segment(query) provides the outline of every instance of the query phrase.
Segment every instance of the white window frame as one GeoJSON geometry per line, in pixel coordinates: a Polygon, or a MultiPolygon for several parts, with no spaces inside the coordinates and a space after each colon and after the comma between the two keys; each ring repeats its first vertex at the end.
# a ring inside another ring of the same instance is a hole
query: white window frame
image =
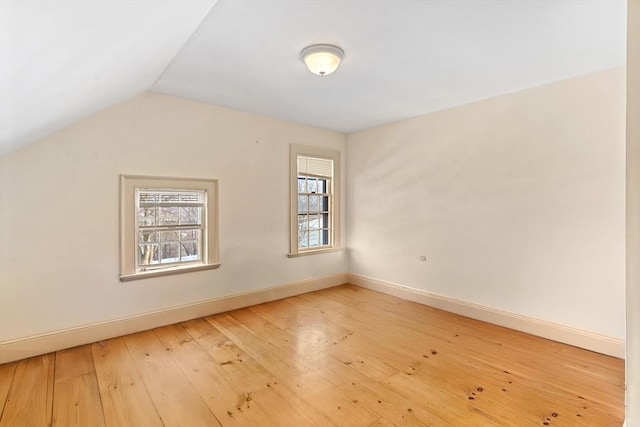
{"type": "Polygon", "coordinates": [[[218,218],[218,180],[208,179],[176,178],[127,175],[120,175],[120,281],[127,281],[218,268],[220,264],[218,258],[218,232],[217,228],[218,218]],[[137,225],[138,217],[136,198],[136,189],[148,189],[162,191],[197,190],[205,192],[205,211],[203,220],[201,260],[196,262],[182,263],[164,266],[156,266],[152,269],[138,269],[137,262],[138,229],[137,225]]]}
{"type": "Polygon", "coordinates": [[[340,187],[341,183],[340,176],[340,151],[320,147],[291,144],[290,149],[290,248],[289,257],[293,257],[341,250],[340,245],[340,187]],[[298,156],[304,156],[328,159],[333,160],[333,175],[330,181],[330,191],[331,195],[330,200],[329,216],[330,226],[330,245],[318,248],[298,248],[298,166],[297,162],[298,156]]]}

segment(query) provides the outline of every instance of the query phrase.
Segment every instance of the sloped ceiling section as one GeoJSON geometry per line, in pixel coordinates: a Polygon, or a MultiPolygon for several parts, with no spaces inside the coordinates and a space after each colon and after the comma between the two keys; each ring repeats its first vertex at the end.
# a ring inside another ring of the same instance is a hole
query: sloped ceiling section
{"type": "Polygon", "coordinates": [[[626,0],[524,0],[520,1],[486,0],[435,1],[431,0],[343,1],[236,1],[220,0],[211,14],[154,86],[156,91],[343,132],[358,130],[622,65],[625,60],[626,0]],[[305,46],[316,43],[337,44],[345,50],[345,59],[336,73],[321,79],[309,73],[299,59],[299,53],[305,46]]]}
{"type": "Polygon", "coordinates": [[[626,0],[459,0],[453,1],[417,0],[197,0],[72,0],[28,1],[0,0],[0,154],[16,149],[123,100],[149,90],[343,132],[351,132],[625,64],[626,0]],[[345,59],[337,72],[323,79],[306,71],[298,55],[305,46],[317,43],[337,44],[345,50],[345,59]]]}
{"type": "Polygon", "coordinates": [[[198,27],[215,3],[215,0],[103,1],[11,1],[1,0],[0,5],[0,154],[11,151],[65,127],[72,123],[149,89],[198,27]]]}

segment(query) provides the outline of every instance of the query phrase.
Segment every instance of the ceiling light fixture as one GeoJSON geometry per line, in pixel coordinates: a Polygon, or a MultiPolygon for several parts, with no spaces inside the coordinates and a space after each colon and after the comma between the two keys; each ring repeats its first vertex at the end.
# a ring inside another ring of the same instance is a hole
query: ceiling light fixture
{"type": "Polygon", "coordinates": [[[344,51],[340,48],[336,46],[327,44],[316,44],[304,48],[301,53],[301,58],[309,70],[313,73],[322,77],[326,76],[334,72],[338,67],[344,56],[344,51]]]}

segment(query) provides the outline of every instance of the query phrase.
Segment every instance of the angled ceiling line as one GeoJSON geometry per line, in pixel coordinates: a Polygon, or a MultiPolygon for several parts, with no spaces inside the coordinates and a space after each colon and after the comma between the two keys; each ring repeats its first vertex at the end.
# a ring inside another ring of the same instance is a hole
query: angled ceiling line
{"type": "Polygon", "coordinates": [[[195,35],[200,29],[209,16],[215,8],[218,3],[218,0],[212,0],[213,2],[209,10],[203,17],[199,23],[195,28],[191,34],[185,41],[180,48],[176,51],[175,55],[171,58],[160,72],[149,88],[146,90],[150,91],[154,91],[154,89],[159,80],[162,78],[166,71],[176,60],[176,59],[180,54],[189,44],[195,35]]]}
{"type": "Polygon", "coordinates": [[[535,2],[505,2],[500,0],[445,2],[389,0],[324,2],[313,0],[280,1],[276,0],[133,0],[88,2],[0,0],[0,50],[0,155],[35,142],[145,91],[153,92],[344,133],[427,114],[623,65],[626,57],[626,0],[611,0],[535,2]],[[331,42],[349,50],[339,72],[319,80],[305,70],[298,54],[305,45],[331,42]]]}

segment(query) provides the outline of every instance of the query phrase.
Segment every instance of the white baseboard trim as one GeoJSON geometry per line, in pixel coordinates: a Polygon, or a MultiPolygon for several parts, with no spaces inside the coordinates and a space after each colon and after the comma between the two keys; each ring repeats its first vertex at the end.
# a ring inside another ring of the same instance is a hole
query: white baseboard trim
{"type": "Polygon", "coordinates": [[[126,335],[184,321],[302,294],[347,283],[349,276],[345,273],[262,289],[156,311],[139,315],[33,336],[4,342],[0,342],[0,364],[9,362],[107,339],[126,335]]]}
{"type": "Polygon", "coordinates": [[[348,283],[468,317],[604,354],[619,358],[625,358],[625,345],[624,340],[601,335],[549,322],[443,296],[389,282],[358,275],[345,273],[252,291],[138,315],[4,342],[0,342],[0,364],[107,339],[126,335],[188,320],[284,298],[348,283]]]}
{"type": "Polygon", "coordinates": [[[348,274],[348,282],[358,286],[387,294],[457,314],[538,336],[618,358],[625,359],[625,340],[610,337],[545,321],[443,296],[393,283],[354,274],[348,274]]]}

